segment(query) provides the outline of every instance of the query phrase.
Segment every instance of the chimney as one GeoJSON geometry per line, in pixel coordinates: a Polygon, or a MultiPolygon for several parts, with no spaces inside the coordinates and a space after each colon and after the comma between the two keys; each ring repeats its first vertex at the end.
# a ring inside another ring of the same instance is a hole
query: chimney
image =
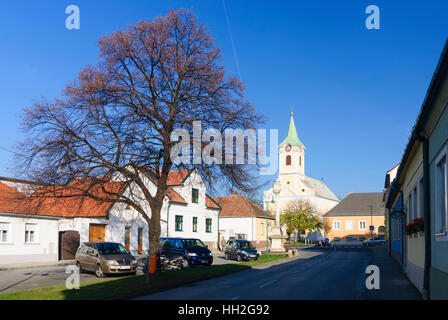
{"type": "Polygon", "coordinates": [[[353,191],[349,191],[348,194],[349,195],[355,193],[353,191]]]}
{"type": "Polygon", "coordinates": [[[237,196],[237,194],[234,190],[232,193],[232,196],[237,196]]]}

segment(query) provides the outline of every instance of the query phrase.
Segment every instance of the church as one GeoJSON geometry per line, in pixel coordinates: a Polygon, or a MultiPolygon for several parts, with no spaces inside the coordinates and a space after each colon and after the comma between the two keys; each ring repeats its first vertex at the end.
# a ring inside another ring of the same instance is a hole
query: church
{"type": "MultiPolygon", "coordinates": [[[[277,200],[280,207],[280,214],[288,207],[291,202],[303,200],[309,202],[314,214],[321,217],[340,202],[340,199],[327,187],[323,181],[306,176],[305,171],[305,147],[298,136],[293,117],[292,111],[287,136],[279,146],[279,168],[278,179],[281,184],[281,190],[278,195],[278,199],[276,199],[272,187],[263,194],[264,209],[271,213],[275,213],[276,204],[277,200]]],[[[311,233],[311,240],[322,240],[322,235],[320,231],[311,233]]]]}

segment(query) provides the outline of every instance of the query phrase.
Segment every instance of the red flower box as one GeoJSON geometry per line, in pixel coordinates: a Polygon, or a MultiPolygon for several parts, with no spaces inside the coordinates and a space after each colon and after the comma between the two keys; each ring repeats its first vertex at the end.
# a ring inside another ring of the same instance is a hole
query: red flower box
{"type": "Polygon", "coordinates": [[[423,218],[414,218],[410,223],[405,225],[404,228],[405,234],[410,235],[423,231],[424,231],[424,223],[423,218]]]}

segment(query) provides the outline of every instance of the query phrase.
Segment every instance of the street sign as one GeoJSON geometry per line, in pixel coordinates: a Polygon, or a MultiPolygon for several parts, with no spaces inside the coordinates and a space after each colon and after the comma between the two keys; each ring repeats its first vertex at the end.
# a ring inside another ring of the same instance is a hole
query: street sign
{"type": "Polygon", "coordinates": [[[374,231],[375,229],[375,228],[372,224],[369,228],[370,231],[374,231]]]}

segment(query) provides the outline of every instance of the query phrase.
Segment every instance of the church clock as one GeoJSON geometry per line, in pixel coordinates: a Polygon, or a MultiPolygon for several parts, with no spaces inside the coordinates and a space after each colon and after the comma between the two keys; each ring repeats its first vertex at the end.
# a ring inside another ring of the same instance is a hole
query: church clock
{"type": "Polygon", "coordinates": [[[285,146],[285,149],[288,153],[291,149],[291,145],[289,144],[285,146]]]}

